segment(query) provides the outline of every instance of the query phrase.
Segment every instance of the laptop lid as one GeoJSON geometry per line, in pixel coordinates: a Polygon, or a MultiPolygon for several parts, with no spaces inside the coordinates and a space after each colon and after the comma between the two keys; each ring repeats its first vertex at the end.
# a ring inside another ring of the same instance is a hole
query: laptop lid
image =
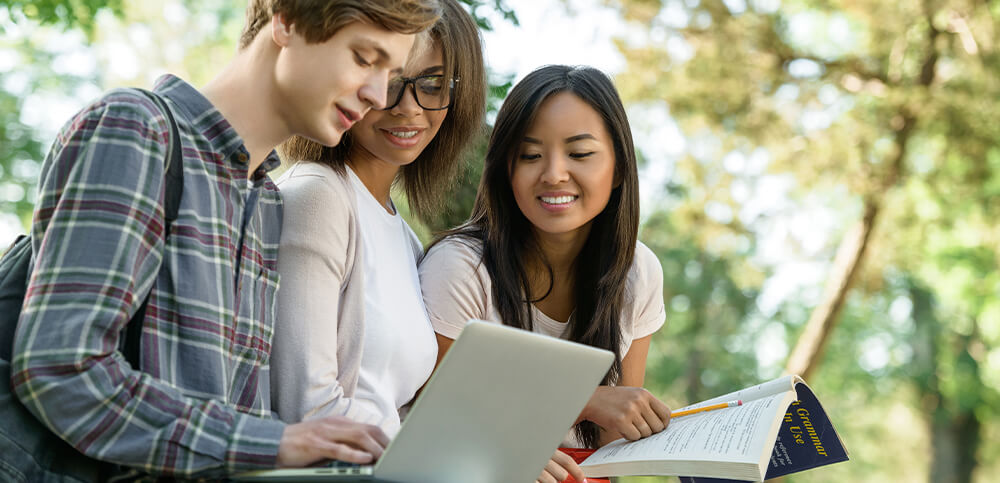
{"type": "Polygon", "coordinates": [[[473,320],[468,323],[431,377],[411,409],[400,430],[374,467],[344,468],[306,468],[257,471],[236,475],[237,481],[366,481],[370,478],[380,481],[416,483],[502,483],[535,481],[612,363],[615,356],[611,352],[493,323],[473,320]]]}
{"type": "Polygon", "coordinates": [[[613,362],[614,356],[611,352],[490,322],[470,321],[439,365],[410,411],[399,432],[377,464],[374,473],[379,480],[420,483],[499,483],[535,481],[613,362]]]}

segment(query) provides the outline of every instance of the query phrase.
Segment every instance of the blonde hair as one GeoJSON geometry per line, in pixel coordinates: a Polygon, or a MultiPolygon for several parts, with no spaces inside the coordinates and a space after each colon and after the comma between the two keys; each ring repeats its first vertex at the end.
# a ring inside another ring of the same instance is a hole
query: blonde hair
{"type": "Polygon", "coordinates": [[[246,13],[246,22],[239,41],[239,49],[246,48],[263,28],[269,23],[275,14],[283,14],[288,22],[310,43],[317,43],[326,41],[347,24],[358,21],[370,23],[398,33],[411,34],[425,30],[436,22],[442,13],[438,0],[250,0],[246,13]]]}

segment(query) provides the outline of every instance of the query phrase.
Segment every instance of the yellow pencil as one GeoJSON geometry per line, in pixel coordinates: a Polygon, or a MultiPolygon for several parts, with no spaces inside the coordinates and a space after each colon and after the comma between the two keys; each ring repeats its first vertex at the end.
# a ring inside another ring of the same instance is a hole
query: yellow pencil
{"type": "Polygon", "coordinates": [[[675,417],[685,416],[697,413],[702,412],[731,407],[742,406],[742,401],[740,400],[733,401],[701,407],[688,410],[672,412],[671,414],[671,418],[677,418],[675,417]]]}

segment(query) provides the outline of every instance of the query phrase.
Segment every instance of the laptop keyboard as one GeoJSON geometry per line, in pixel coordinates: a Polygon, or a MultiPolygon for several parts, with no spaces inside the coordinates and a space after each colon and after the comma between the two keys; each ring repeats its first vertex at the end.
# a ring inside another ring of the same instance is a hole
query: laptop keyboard
{"type": "Polygon", "coordinates": [[[322,465],[314,468],[314,472],[318,474],[343,475],[372,475],[374,465],[363,465],[340,461],[330,461],[322,465]]]}

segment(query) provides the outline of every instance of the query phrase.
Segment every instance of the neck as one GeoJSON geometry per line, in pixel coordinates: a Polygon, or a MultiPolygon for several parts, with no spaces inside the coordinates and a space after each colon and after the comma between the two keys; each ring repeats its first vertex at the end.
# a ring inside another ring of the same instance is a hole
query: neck
{"type": "Polygon", "coordinates": [[[237,52],[236,56],[222,72],[202,89],[202,93],[224,117],[241,138],[250,155],[248,176],[252,176],[274,148],[292,135],[290,128],[283,120],[275,106],[275,91],[273,81],[273,68],[277,55],[277,48],[266,35],[259,35],[253,43],[237,52]],[[247,98],[258,100],[253,102],[247,102],[247,98]]]}
{"type": "Polygon", "coordinates": [[[399,171],[399,167],[379,159],[355,143],[346,161],[374,198],[391,214],[396,214],[393,209],[390,195],[392,186],[399,171]]]}
{"type": "MultiPolygon", "coordinates": [[[[570,277],[577,259],[589,235],[590,226],[589,224],[571,233],[555,234],[546,234],[535,231],[535,238],[541,251],[557,279],[570,277]]],[[[533,268],[532,271],[542,275],[545,271],[539,260],[529,263],[538,268],[533,268]]],[[[542,278],[547,278],[544,274],[542,278]]]]}

